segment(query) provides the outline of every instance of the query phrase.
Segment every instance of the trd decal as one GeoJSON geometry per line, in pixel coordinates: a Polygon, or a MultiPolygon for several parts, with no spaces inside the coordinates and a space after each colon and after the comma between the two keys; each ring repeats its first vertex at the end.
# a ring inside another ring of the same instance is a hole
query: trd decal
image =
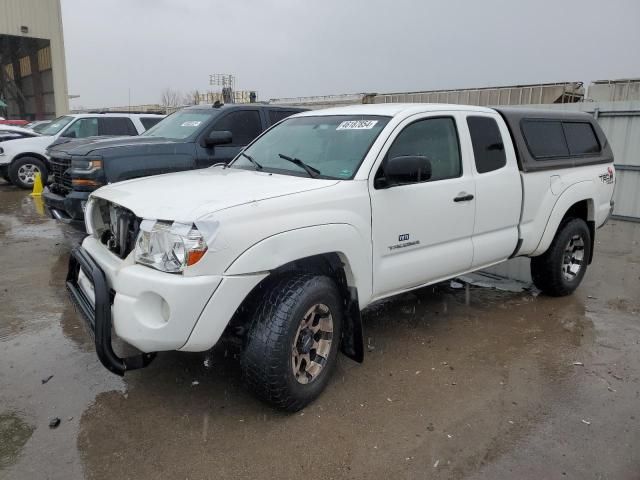
{"type": "Polygon", "coordinates": [[[611,184],[614,183],[614,173],[612,168],[608,166],[608,170],[607,173],[598,176],[603,183],[607,184],[611,184]]]}
{"type": "Polygon", "coordinates": [[[410,235],[408,234],[400,234],[398,240],[399,242],[408,241],[410,237],[410,235]]]}

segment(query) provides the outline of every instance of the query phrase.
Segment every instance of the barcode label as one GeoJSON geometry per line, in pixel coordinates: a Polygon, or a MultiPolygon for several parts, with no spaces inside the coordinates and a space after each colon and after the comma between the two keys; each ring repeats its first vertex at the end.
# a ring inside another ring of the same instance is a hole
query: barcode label
{"type": "Polygon", "coordinates": [[[354,120],[352,121],[344,121],[337,126],[336,130],[359,129],[370,129],[374,127],[378,122],[377,120],[354,120]]]}

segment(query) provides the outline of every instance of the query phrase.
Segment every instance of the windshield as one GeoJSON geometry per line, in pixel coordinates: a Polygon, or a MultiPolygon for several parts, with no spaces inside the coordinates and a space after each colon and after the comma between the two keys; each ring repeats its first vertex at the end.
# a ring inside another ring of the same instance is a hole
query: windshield
{"type": "Polygon", "coordinates": [[[287,174],[310,176],[304,167],[291,161],[298,160],[317,171],[319,178],[352,179],[369,149],[390,118],[381,116],[339,115],[337,116],[313,116],[287,119],[267,132],[254,143],[243,151],[244,155],[238,156],[232,164],[234,168],[256,169],[256,161],[264,170],[287,174]],[[250,161],[247,156],[254,160],[250,161]]]}
{"type": "Polygon", "coordinates": [[[39,131],[40,134],[45,135],[55,135],[59,132],[74,120],[74,117],[68,116],[62,116],[57,118],[50,123],[46,125],[46,127],[39,131]]]}
{"type": "Polygon", "coordinates": [[[33,127],[32,128],[33,131],[38,133],[42,133],[42,131],[48,127],[51,123],[52,122],[43,122],[45,123],[38,124],[33,127]]]}
{"type": "Polygon", "coordinates": [[[181,110],[165,118],[154,126],[142,134],[143,136],[161,137],[181,140],[189,137],[204,127],[209,121],[218,111],[212,109],[211,112],[203,110],[181,110]]]}

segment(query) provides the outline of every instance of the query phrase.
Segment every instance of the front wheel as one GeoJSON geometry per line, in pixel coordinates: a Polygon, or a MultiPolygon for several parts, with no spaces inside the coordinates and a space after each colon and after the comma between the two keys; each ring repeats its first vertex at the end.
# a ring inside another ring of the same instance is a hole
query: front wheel
{"type": "Polygon", "coordinates": [[[585,221],[577,218],[573,218],[564,221],[560,226],[550,246],[544,254],[531,259],[531,273],[534,284],[544,293],[551,296],[565,296],[571,294],[579,285],[585,275],[591,252],[591,233],[585,221]]]}
{"type": "Polygon", "coordinates": [[[23,189],[32,189],[37,172],[41,175],[42,184],[45,185],[47,178],[47,170],[45,164],[40,159],[32,157],[23,157],[12,162],[8,169],[8,173],[11,183],[23,189]]]}
{"type": "Polygon", "coordinates": [[[343,302],[339,291],[334,281],[328,277],[295,272],[272,282],[258,301],[249,330],[242,360],[243,375],[250,389],[261,399],[277,408],[292,412],[300,410],[319,396],[326,386],[336,362],[343,322],[343,302]]]}

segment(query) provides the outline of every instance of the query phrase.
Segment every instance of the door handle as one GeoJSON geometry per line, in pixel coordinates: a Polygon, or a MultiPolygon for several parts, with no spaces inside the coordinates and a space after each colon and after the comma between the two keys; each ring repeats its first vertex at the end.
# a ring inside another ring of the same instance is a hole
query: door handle
{"type": "Polygon", "coordinates": [[[453,199],[454,202],[462,202],[469,201],[473,200],[474,196],[475,195],[469,194],[465,194],[467,193],[463,192],[453,199]]]}

